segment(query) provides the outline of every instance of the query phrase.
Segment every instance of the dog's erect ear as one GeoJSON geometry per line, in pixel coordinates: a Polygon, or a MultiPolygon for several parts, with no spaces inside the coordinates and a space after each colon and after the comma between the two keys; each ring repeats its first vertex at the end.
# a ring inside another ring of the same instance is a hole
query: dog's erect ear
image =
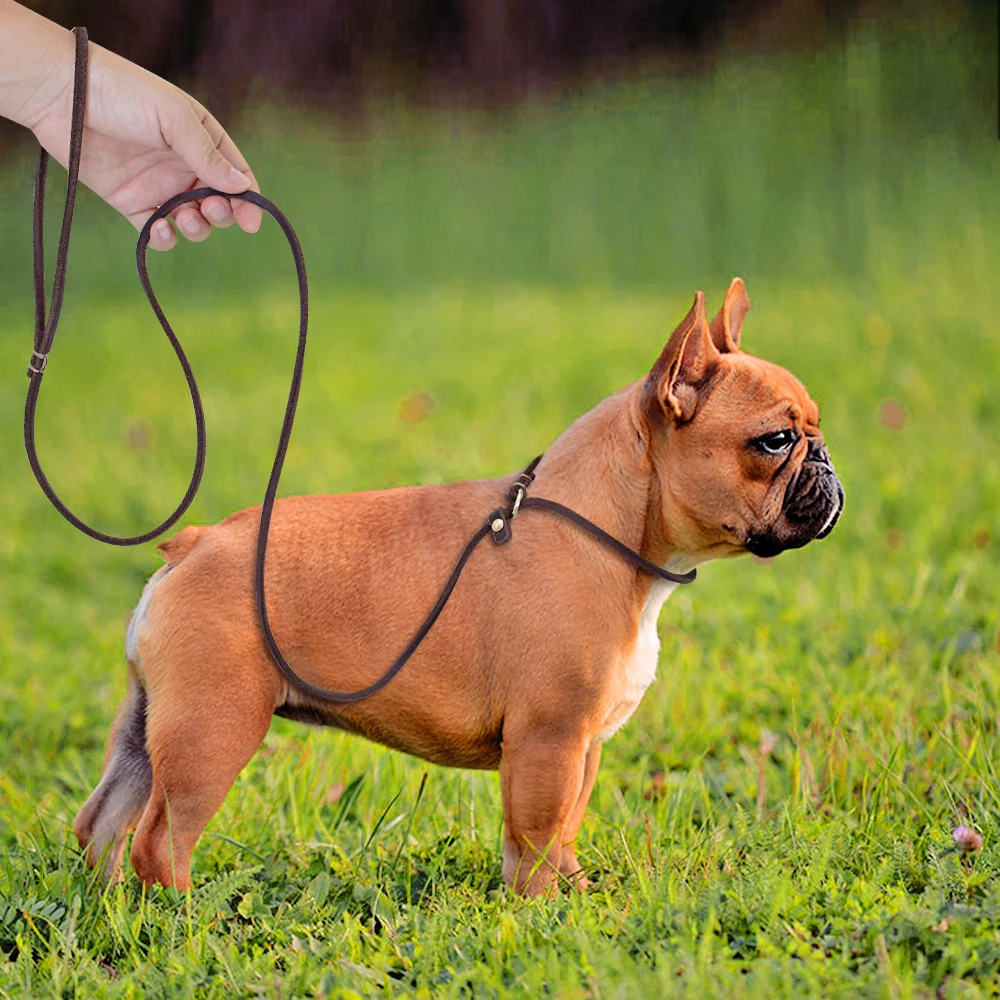
{"type": "Polygon", "coordinates": [[[735,276],[728,289],[722,307],[711,323],[710,327],[713,343],[720,352],[731,353],[739,350],[743,324],[750,308],[750,303],[743,280],[735,276]]]}
{"type": "Polygon", "coordinates": [[[656,394],[665,412],[679,421],[690,419],[696,406],[698,390],[713,372],[720,359],[720,353],[714,344],[705,313],[705,298],[703,292],[697,291],[692,308],[675,330],[650,373],[650,380],[655,387],[656,394]]]}

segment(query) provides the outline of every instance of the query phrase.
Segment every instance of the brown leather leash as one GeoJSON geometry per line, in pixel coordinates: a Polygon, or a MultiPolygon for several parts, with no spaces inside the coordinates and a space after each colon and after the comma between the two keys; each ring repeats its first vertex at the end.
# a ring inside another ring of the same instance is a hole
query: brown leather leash
{"type": "Polygon", "coordinates": [[[476,546],[490,533],[498,545],[512,540],[512,522],[523,509],[545,510],[572,521],[649,575],[678,584],[694,582],[696,571],[678,575],[659,567],[574,510],[552,500],[526,496],[542,456],[536,457],[507,490],[508,505],[496,508],[468,542],[436,602],[401,654],[378,680],[366,688],[352,692],[335,692],[315,686],[299,676],[283,656],[269,624],[265,593],[266,550],[273,507],[292,430],[302,380],[308,325],[308,296],[306,268],[300,242],[287,218],[272,201],[252,191],[234,195],[206,187],[180,193],[162,204],[144,224],[136,245],[136,262],[141,286],[185,373],[193,406],[196,428],[196,460],[188,489],[174,511],[156,527],[136,536],[113,536],[84,523],[61,501],[45,475],[37,456],[34,425],[37,401],[58,324],[64,294],[69,244],[81,156],[87,87],[88,39],[86,28],[75,28],[76,54],[66,197],[48,314],[46,310],[43,236],[43,215],[49,154],[42,148],[38,158],[34,194],[33,245],[35,323],[34,346],[27,373],[30,381],[25,406],[24,437],[29,463],[42,490],[62,516],[86,535],[108,544],[126,546],[141,544],[161,535],[178,521],[195,497],[203,475],[206,453],[206,436],[203,406],[193,370],[153,291],[145,261],[152,225],[181,205],[213,195],[242,198],[259,206],[275,219],[288,241],[295,264],[300,300],[299,334],[293,372],[278,444],[261,511],[255,566],[256,603],[261,630],[269,653],[285,677],[303,693],[325,702],[350,703],[369,697],[388,684],[415,652],[444,608],[476,546]]]}

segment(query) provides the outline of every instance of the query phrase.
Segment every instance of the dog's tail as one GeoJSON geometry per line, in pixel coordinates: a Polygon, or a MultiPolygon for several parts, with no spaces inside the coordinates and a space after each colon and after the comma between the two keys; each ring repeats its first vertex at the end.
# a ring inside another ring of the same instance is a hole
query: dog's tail
{"type": "Polygon", "coordinates": [[[156,547],[162,552],[167,564],[173,565],[181,561],[194,548],[206,527],[191,525],[186,527],[167,541],[161,543],[156,547]]]}
{"type": "Polygon", "coordinates": [[[120,707],[110,733],[101,780],[75,818],[73,830],[81,846],[85,848],[88,867],[100,866],[105,879],[109,879],[116,873],[121,862],[128,833],[135,827],[149,798],[152,787],[152,770],[146,742],[146,716],[147,696],[137,672],[129,665],[127,694],[120,707]]]}

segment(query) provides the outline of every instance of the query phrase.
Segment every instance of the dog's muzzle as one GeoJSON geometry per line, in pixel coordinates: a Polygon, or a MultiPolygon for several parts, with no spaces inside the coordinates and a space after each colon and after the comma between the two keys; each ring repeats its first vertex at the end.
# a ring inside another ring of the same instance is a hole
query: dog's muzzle
{"type": "Polygon", "coordinates": [[[769,530],[747,535],[745,546],[751,553],[763,557],[772,557],[788,549],[799,548],[814,540],[825,538],[833,530],[843,511],[845,495],[825,444],[819,441],[811,441],[807,455],[798,475],[791,482],[786,492],[781,515],[769,530]]]}

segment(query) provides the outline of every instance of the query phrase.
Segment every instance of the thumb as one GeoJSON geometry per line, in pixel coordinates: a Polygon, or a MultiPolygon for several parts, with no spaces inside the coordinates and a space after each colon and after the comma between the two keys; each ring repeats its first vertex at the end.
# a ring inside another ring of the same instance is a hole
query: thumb
{"type": "Polygon", "coordinates": [[[198,178],[217,189],[231,193],[244,191],[251,186],[251,179],[222,154],[219,147],[227,142],[227,135],[219,123],[206,111],[201,119],[194,108],[187,107],[187,114],[182,114],[172,130],[163,129],[164,138],[175,152],[179,155],[198,178]]]}

